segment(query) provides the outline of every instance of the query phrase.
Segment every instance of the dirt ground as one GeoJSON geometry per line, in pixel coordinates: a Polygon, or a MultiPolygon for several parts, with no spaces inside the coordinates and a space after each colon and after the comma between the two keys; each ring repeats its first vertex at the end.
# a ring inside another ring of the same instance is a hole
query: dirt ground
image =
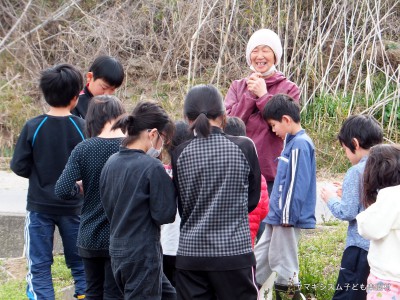
{"type": "Polygon", "coordinates": [[[0,285],[2,280],[7,278],[16,279],[21,280],[19,279],[24,279],[27,271],[26,263],[26,259],[24,258],[12,258],[8,259],[1,259],[0,262],[0,285]]]}

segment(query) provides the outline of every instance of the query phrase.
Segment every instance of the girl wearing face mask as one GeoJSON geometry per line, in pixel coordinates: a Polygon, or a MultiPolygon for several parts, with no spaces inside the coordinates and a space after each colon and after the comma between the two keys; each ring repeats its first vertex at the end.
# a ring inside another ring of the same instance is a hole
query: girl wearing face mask
{"type": "Polygon", "coordinates": [[[123,293],[125,299],[176,299],[175,290],[163,273],[162,266],[162,251],[160,241],[160,226],[174,221],[177,209],[176,205],[174,185],[165,170],[162,163],[154,158],[159,156],[163,146],[164,140],[169,140],[171,132],[171,121],[167,114],[158,104],[151,102],[141,102],[135,108],[130,115],[125,116],[117,121],[112,128],[121,128],[127,136],[123,141],[119,152],[110,157],[102,171],[100,179],[100,194],[106,215],[110,223],[110,251],[112,269],[118,286],[123,293]]]}

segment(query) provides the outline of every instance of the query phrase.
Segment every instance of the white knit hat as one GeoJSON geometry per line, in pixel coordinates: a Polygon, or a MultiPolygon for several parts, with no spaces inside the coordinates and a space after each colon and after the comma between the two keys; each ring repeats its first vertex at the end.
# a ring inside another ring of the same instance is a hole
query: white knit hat
{"type": "Polygon", "coordinates": [[[273,31],[269,29],[261,29],[253,33],[248,42],[246,50],[246,59],[249,66],[251,65],[250,55],[254,48],[261,45],[265,45],[270,47],[273,51],[275,55],[275,65],[279,65],[283,50],[279,36],[273,31]]]}

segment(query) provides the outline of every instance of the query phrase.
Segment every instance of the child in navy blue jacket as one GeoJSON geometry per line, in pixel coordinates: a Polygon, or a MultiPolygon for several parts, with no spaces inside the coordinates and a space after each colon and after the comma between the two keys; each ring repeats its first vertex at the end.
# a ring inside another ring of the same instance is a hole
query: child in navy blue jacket
{"type": "Polygon", "coordinates": [[[266,224],[265,230],[255,248],[255,252],[257,263],[257,270],[256,277],[258,283],[263,284],[273,271],[277,273],[275,285],[276,300],[282,299],[282,294],[288,293],[293,295],[293,299],[301,299],[300,286],[298,275],[299,271],[298,252],[298,245],[301,228],[308,229],[315,228],[316,220],[315,216],[316,194],[316,173],[315,152],[313,143],[309,137],[302,128],[300,122],[300,107],[287,95],[279,94],[274,96],[266,105],[263,112],[263,117],[269,124],[273,132],[284,140],[284,148],[278,159],[277,173],[270,199],[269,212],[265,220],[266,224]]]}
{"type": "Polygon", "coordinates": [[[47,113],[28,120],[23,128],[16,145],[10,167],[18,175],[29,179],[29,184],[27,200],[27,211],[25,227],[25,242],[28,265],[27,284],[27,295],[29,299],[54,299],[54,291],[51,272],[54,231],[56,224],[62,238],[66,263],[71,272],[75,282],[75,296],[79,299],[83,299],[85,295],[86,284],[83,264],[81,259],[78,255],[76,246],[82,203],[81,197],[73,197],[69,200],[62,200],[57,197],[54,192],[55,183],[62,172],[71,152],[78,143],[84,140],[83,130],[84,126],[84,120],[70,114],[70,110],[74,108],[77,103],[79,93],[83,85],[83,79],[81,73],[71,65],[61,64],[43,71],[40,80],[40,88],[50,108],[47,113]]]}

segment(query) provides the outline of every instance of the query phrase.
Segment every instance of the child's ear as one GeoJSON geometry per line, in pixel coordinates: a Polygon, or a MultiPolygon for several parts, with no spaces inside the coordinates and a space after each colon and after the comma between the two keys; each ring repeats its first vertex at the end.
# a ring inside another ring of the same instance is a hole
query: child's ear
{"type": "Polygon", "coordinates": [[[289,124],[292,120],[289,116],[285,115],[282,116],[282,121],[280,122],[283,122],[287,124],[289,124]]]}
{"type": "Polygon", "coordinates": [[[93,79],[93,72],[88,72],[86,76],[87,83],[90,83],[93,79]]]}
{"type": "Polygon", "coordinates": [[[354,145],[355,150],[358,150],[360,148],[359,141],[355,138],[353,138],[352,141],[353,147],[354,145]]]}

